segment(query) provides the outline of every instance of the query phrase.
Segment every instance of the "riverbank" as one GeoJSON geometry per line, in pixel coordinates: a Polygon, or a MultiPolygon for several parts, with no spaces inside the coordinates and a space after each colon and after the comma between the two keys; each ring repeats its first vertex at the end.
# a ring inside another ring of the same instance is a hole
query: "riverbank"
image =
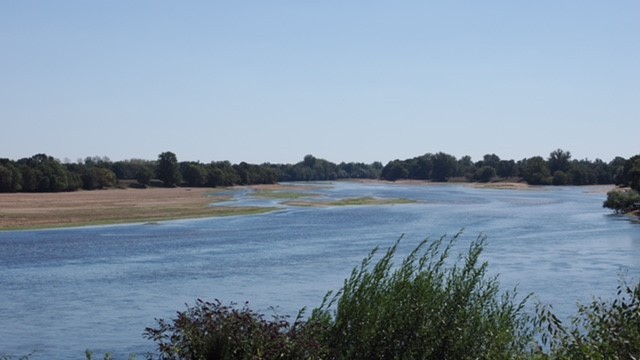
{"type": "Polygon", "coordinates": [[[22,193],[0,194],[0,230],[16,230],[130,223],[193,218],[253,214],[271,211],[271,208],[248,207],[211,207],[212,202],[227,200],[225,196],[209,196],[226,189],[196,188],[163,188],[133,189],[132,188],[54,193],[22,193]]]}
{"type": "MultiPolygon", "coordinates": [[[[18,230],[145,222],[181,219],[254,214],[268,212],[275,209],[268,207],[255,207],[209,206],[213,203],[229,200],[232,195],[223,195],[230,189],[222,188],[156,188],[140,189],[129,188],[101,190],[52,193],[8,193],[0,194],[0,230],[18,230]]],[[[281,183],[270,185],[259,185],[244,187],[255,191],[255,196],[259,197],[289,200],[287,205],[294,206],[384,205],[408,203],[412,201],[404,199],[383,200],[375,199],[346,199],[341,202],[303,202],[298,198],[317,196],[306,192],[320,189],[329,185],[320,183],[294,184],[281,183]]],[[[444,185],[461,185],[479,188],[514,190],[529,190],[546,188],[539,186],[530,186],[524,183],[509,182],[483,183],[437,183],[425,181],[405,180],[394,182],[367,179],[365,180],[339,180],[343,182],[370,183],[374,184],[423,186],[444,185]]],[[[612,186],[584,186],[586,192],[606,193],[612,186]]]]}

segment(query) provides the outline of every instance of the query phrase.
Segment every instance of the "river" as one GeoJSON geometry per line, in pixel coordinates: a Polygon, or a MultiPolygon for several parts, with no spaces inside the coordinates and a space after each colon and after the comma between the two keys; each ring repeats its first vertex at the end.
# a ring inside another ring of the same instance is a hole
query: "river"
{"type": "Polygon", "coordinates": [[[562,319],[575,312],[576,302],[587,302],[594,296],[613,297],[620,274],[636,281],[640,273],[640,225],[601,207],[605,195],[600,187],[548,187],[525,190],[478,189],[470,186],[450,184],[424,186],[392,184],[337,182],[319,184],[315,187],[300,186],[300,192],[316,194],[315,201],[363,197],[416,200],[411,204],[317,207],[296,207],[282,204],[283,200],[253,197],[251,190],[233,191],[234,200],[226,205],[278,206],[280,210],[260,215],[172,221],[157,223],[31,231],[0,231],[0,355],[20,356],[32,353],[31,359],[79,359],[89,347],[98,355],[110,350],[118,358],[127,358],[128,354],[154,350],[155,344],[142,337],[144,327],[155,325],[155,318],[170,318],[198,298],[207,300],[220,299],[223,303],[248,301],[252,309],[268,314],[273,313],[296,315],[300,308],[318,306],[327,290],[338,289],[351,271],[374,246],[389,247],[404,233],[400,256],[425,237],[437,238],[444,234],[453,235],[464,227],[464,234],[457,247],[462,252],[480,233],[489,237],[483,258],[489,262],[489,272],[497,274],[504,289],[517,286],[521,295],[534,292],[537,300],[551,305],[562,319]]]}

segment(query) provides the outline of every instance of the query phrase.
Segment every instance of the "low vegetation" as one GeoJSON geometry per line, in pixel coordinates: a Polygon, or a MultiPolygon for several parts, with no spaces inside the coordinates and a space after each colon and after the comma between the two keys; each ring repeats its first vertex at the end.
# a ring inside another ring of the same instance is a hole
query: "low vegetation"
{"type": "Polygon", "coordinates": [[[640,155],[637,155],[626,161],[622,170],[619,183],[620,187],[609,192],[603,206],[612,209],[618,213],[634,213],[640,216],[640,155]]]}
{"type": "Polygon", "coordinates": [[[259,190],[252,193],[252,196],[268,199],[277,199],[275,200],[284,199],[294,199],[314,197],[318,196],[317,194],[288,191],[263,190],[262,190],[259,190]]]}
{"type": "Polygon", "coordinates": [[[398,265],[394,261],[400,240],[380,256],[375,248],[352,273],[338,292],[328,293],[321,305],[305,319],[303,310],[293,322],[283,315],[269,319],[252,311],[247,304],[239,308],[233,305],[227,306],[217,300],[212,303],[199,300],[172,320],[158,320],[157,326],[145,329],[145,336],[157,343],[157,353],[147,355],[151,359],[511,359],[632,359],[640,357],[640,288],[622,283],[614,300],[595,300],[589,304],[579,306],[577,314],[567,326],[553,314],[548,306],[538,305],[534,314],[527,312],[529,296],[520,297],[515,291],[501,292],[497,277],[487,275],[487,263],[480,260],[486,238],[480,237],[470,243],[467,253],[450,258],[452,251],[459,238],[460,234],[449,238],[443,237],[434,241],[424,240],[398,265]]]}
{"type": "Polygon", "coordinates": [[[361,197],[357,198],[349,198],[331,201],[291,201],[285,202],[286,205],[293,206],[319,207],[332,206],[351,206],[374,205],[383,205],[406,204],[416,203],[416,200],[404,199],[386,199],[370,197],[361,197]]]}

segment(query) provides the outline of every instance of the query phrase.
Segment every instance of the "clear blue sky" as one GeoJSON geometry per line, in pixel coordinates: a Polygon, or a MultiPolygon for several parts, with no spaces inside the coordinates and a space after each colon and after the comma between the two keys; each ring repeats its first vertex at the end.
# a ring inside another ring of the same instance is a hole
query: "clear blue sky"
{"type": "Polygon", "coordinates": [[[61,1],[0,0],[0,157],[18,159],[40,153],[74,161],[89,156],[107,156],[113,160],[136,158],[155,159],[161,151],[174,151],[180,160],[295,163],[308,153],[332,161],[386,161],[442,151],[457,156],[470,155],[475,161],[492,152],[504,159],[545,156],[558,147],[572,152],[574,158],[611,160],[616,155],[627,157],[640,153],[640,1],[317,1],[61,1]]]}

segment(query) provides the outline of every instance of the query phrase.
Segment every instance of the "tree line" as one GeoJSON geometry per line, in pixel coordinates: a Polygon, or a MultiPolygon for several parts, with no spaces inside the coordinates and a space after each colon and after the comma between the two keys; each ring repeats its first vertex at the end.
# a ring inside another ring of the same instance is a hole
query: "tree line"
{"type": "Polygon", "coordinates": [[[208,163],[187,161],[179,162],[176,155],[171,152],[162,152],[155,161],[136,159],[112,162],[108,157],[88,157],[73,163],[65,163],[45,154],[39,154],[15,161],[0,157],[0,192],[50,192],[73,191],[80,189],[90,190],[116,187],[124,185],[141,187],[150,186],[166,186],[215,187],[241,185],[270,184],[289,181],[315,181],[345,179],[378,179],[383,166],[378,161],[371,164],[353,162],[336,164],[307,154],[302,161],[295,164],[274,164],[266,163],[258,165],[244,162],[232,164],[228,161],[215,161],[208,163]]]}
{"type": "Polygon", "coordinates": [[[433,154],[429,153],[405,160],[393,160],[384,165],[378,161],[370,164],[355,162],[337,164],[308,154],[296,164],[249,164],[245,162],[233,164],[228,161],[215,161],[208,163],[185,161],[180,162],[175,154],[169,151],[161,153],[156,160],[133,159],[113,162],[108,157],[88,157],[73,163],[64,163],[45,154],[39,154],[18,160],[0,159],[0,192],[49,192],[100,189],[121,186],[126,183],[135,186],[169,186],[212,187],[240,185],[269,184],[291,181],[315,181],[345,179],[379,179],[391,181],[406,179],[441,182],[458,181],[486,182],[503,180],[522,181],[534,185],[581,185],[602,184],[637,185],[640,166],[638,155],[628,159],[617,157],[608,163],[598,159],[594,161],[572,159],[570,152],[558,149],[551,152],[547,158],[536,156],[517,161],[501,159],[497,154],[487,154],[479,161],[473,162],[470,156],[464,156],[459,159],[452,155],[441,152],[433,154]]]}
{"type": "Polygon", "coordinates": [[[624,167],[627,160],[619,156],[607,163],[599,159],[594,161],[586,160],[571,160],[571,152],[558,149],[551,152],[548,158],[537,156],[516,161],[512,160],[504,160],[495,154],[484,155],[482,160],[473,162],[469,156],[464,156],[458,159],[454,156],[441,152],[434,154],[428,153],[424,155],[404,160],[395,160],[388,163],[383,169],[381,175],[382,179],[393,181],[401,179],[427,180],[436,182],[457,181],[463,181],[486,182],[504,180],[524,181],[532,185],[572,185],[617,184],[622,183],[622,176],[624,167]]]}

